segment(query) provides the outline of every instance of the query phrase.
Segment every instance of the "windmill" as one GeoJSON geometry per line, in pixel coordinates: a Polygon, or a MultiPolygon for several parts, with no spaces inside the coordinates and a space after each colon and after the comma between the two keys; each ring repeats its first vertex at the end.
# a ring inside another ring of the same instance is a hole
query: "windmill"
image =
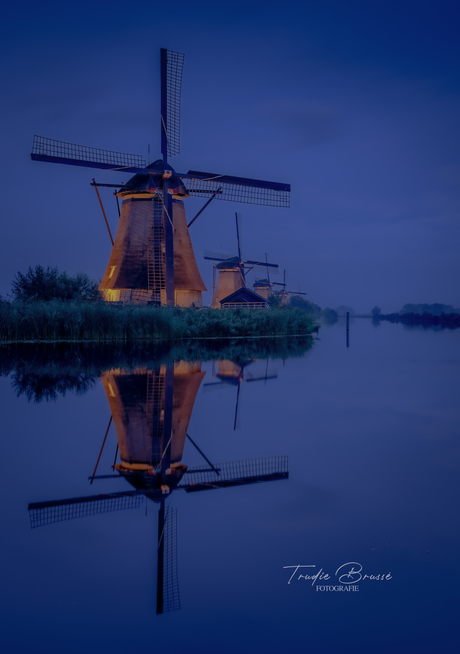
{"type": "Polygon", "coordinates": [[[132,487],[123,491],[29,504],[29,515],[32,528],[66,520],[125,509],[139,508],[146,498],[159,505],[157,552],[157,587],[156,610],[158,614],[180,608],[177,568],[177,545],[176,510],[165,503],[176,490],[191,492],[236,486],[288,478],[288,457],[273,457],[212,464],[188,433],[188,427],[196,395],[204,375],[199,363],[189,364],[181,362],[174,365],[159,365],[154,369],[110,370],[103,373],[102,380],[112,413],[91,481],[111,478],[123,479],[132,487]],[[113,469],[116,474],[96,475],[113,417],[117,436],[117,447],[113,469]],[[189,467],[181,462],[186,438],[206,461],[206,466],[189,467]]]}
{"type": "Polygon", "coordinates": [[[243,261],[241,252],[240,231],[241,214],[235,213],[238,255],[233,256],[205,250],[204,259],[212,261],[219,261],[213,268],[213,297],[211,306],[214,308],[220,308],[222,300],[242,288],[246,287],[246,274],[253,269],[271,268],[274,272],[278,270],[278,264],[252,260],[243,261]],[[215,290],[215,278],[216,272],[218,273],[217,287],[215,290]]]}
{"type": "Polygon", "coordinates": [[[223,386],[225,384],[237,387],[236,401],[235,406],[234,423],[233,427],[235,431],[239,423],[239,407],[241,382],[250,382],[265,381],[278,378],[278,374],[268,375],[268,370],[269,358],[266,363],[265,375],[261,376],[247,375],[245,373],[247,367],[256,360],[250,360],[239,362],[227,360],[219,360],[217,363],[217,372],[213,364],[213,376],[220,381],[206,383],[202,386],[208,390],[223,386]]]}
{"type": "Polygon", "coordinates": [[[160,125],[162,158],[148,164],[141,156],[77,145],[35,135],[31,156],[32,160],[81,166],[125,173],[135,173],[127,183],[102,184],[93,180],[100,201],[98,186],[116,188],[115,195],[123,200],[115,242],[109,232],[113,247],[107,268],[99,288],[106,301],[129,301],[140,304],[150,303],[183,306],[202,303],[202,293],[206,288],[198,270],[188,228],[213,199],[283,207],[289,207],[290,185],[253,179],[190,170],[186,173],[176,173],[168,160],[180,152],[180,98],[184,54],[160,49],[161,75],[161,104],[160,125]],[[206,203],[187,225],[183,200],[191,195],[207,198],[206,203]]]}
{"type": "Polygon", "coordinates": [[[268,301],[273,292],[272,287],[276,285],[278,286],[285,287],[285,283],[276,282],[270,281],[270,274],[268,262],[268,255],[266,252],[265,257],[266,261],[267,277],[264,279],[256,279],[253,285],[253,290],[263,297],[268,301]]]}
{"type": "Polygon", "coordinates": [[[285,288],[278,292],[278,296],[280,297],[281,303],[282,305],[286,305],[289,300],[289,296],[304,296],[307,294],[300,291],[300,283],[299,286],[299,291],[286,291],[286,270],[284,270],[283,278],[283,282],[285,282],[281,285],[285,288]]]}

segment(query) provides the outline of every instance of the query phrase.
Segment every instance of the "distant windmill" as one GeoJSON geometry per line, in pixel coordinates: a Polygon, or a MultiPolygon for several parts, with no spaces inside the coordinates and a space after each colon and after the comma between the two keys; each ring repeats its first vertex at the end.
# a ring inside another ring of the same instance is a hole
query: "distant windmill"
{"type": "Polygon", "coordinates": [[[242,288],[246,287],[245,275],[253,269],[258,269],[271,268],[274,272],[278,271],[278,264],[275,264],[262,261],[249,260],[243,261],[241,251],[240,228],[241,214],[235,213],[236,225],[236,230],[238,254],[235,256],[229,256],[215,252],[205,250],[204,259],[212,261],[220,262],[214,266],[213,283],[213,297],[211,306],[214,308],[220,308],[222,299],[232,294],[242,288]],[[217,288],[215,288],[215,279],[216,271],[218,275],[217,282],[217,288]]]}
{"type": "Polygon", "coordinates": [[[141,156],[104,150],[62,142],[35,135],[31,156],[33,160],[82,166],[135,174],[126,184],[99,184],[92,180],[99,197],[98,185],[118,189],[114,195],[123,199],[117,233],[113,245],[111,257],[99,288],[107,301],[129,301],[141,304],[150,303],[184,306],[202,303],[202,292],[206,289],[197,267],[188,228],[213,199],[285,207],[289,206],[290,185],[232,176],[194,171],[177,174],[167,160],[180,152],[180,98],[184,55],[161,48],[161,148],[162,158],[148,165],[141,156]],[[209,198],[207,202],[187,226],[183,200],[191,195],[209,198]]]}
{"type": "MultiPolygon", "coordinates": [[[[273,293],[272,287],[277,286],[285,287],[285,283],[275,282],[271,281],[270,276],[269,266],[267,262],[266,269],[267,267],[267,277],[264,279],[256,279],[253,285],[253,290],[263,297],[268,301],[273,293]]],[[[268,256],[266,252],[265,257],[268,263],[268,256]]]]}
{"type": "Polygon", "coordinates": [[[124,479],[134,490],[34,503],[28,504],[31,528],[70,519],[125,509],[139,508],[145,497],[159,505],[157,553],[157,614],[180,608],[177,568],[176,513],[174,507],[166,507],[166,499],[176,490],[181,489],[190,492],[257,483],[288,478],[288,457],[282,456],[212,464],[187,432],[196,394],[205,373],[201,371],[201,364],[181,364],[158,366],[156,370],[136,369],[132,371],[112,370],[103,373],[102,380],[109,402],[117,434],[118,443],[113,468],[118,473],[95,476],[112,420],[109,423],[95,469],[89,480],[113,478],[124,479]],[[192,443],[206,462],[206,466],[189,468],[181,462],[186,437],[192,443]]]}
{"type": "Polygon", "coordinates": [[[286,291],[286,270],[284,270],[283,279],[283,286],[284,288],[280,291],[278,293],[279,296],[283,305],[287,304],[289,300],[289,296],[304,296],[307,294],[300,291],[300,283],[299,286],[299,291],[286,291]]]}

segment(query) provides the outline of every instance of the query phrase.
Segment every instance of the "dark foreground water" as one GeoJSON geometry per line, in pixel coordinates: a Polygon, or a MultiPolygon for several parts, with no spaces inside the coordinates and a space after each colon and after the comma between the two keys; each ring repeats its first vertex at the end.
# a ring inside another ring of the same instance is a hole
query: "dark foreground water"
{"type": "Polygon", "coordinates": [[[165,356],[161,362],[132,360],[132,364],[78,369],[74,357],[65,372],[65,356],[50,370],[35,352],[35,369],[25,355],[13,361],[10,375],[0,378],[2,423],[1,450],[2,501],[1,576],[2,652],[62,653],[181,651],[195,653],[274,652],[457,652],[459,595],[460,331],[433,331],[356,319],[351,323],[350,347],[346,349],[344,324],[322,328],[313,348],[302,347],[299,358],[265,359],[267,355],[233,351],[228,361],[173,364],[165,356]],[[190,489],[200,473],[183,473],[182,465],[210,469],[186,432],[221,474],[205,473],[207,491],[185,492],[174,484],[190,489]],[[56,505],[57,500],[131,491],[120,511],[121,499],[56,505]],[[96,475],[118,475],[90,483],[111,413],[113,417],[96,475]],[[170,415],[175,436],[170,447],[157,436],[170,415]],[[142,463],[127,479],[122,456],[142,463]],[[269,471],[282,478],[287,455],[290,478],[263,481],[269,471]],[[159,516],[165,508],[165,523],[158,547],[159,516]],[[29,503],[51,502],[52,506],[28,511],[29,503]],[[162,613],[157,614],[161,574],[163,578],[162,613]],[[249,481],[259,475],[260,483],[235,485],[234,481],[249,481]],[[33,401],[48,394],[58,397],[56,401],[33,401]],[[165,455],[175,472],[166,476],[165,455]],[[145,460],[159,464],[148,472],[145,460]],[[227,462],[244,461],[236,468],[227,462]],[[170,489],[162,496],[161,485],[170,489]]]}

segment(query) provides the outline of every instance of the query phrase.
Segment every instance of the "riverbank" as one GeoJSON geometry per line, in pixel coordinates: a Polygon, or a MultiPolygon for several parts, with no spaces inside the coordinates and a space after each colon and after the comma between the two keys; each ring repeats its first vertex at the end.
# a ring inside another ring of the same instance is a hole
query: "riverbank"
{"type": "Polygon", "coordinates": [[[168,308],[168,307],[115,306],[107,304],[57,301],[44,302],[0,302],[0,341],[99,341],[164,340],[169,341],[194,338],[224,338],[270,336],[307,335],[317,330],[317,324],[313,318],[300,309],[282,307],[268,310],[233,309],[229,310],[168,308]]]}

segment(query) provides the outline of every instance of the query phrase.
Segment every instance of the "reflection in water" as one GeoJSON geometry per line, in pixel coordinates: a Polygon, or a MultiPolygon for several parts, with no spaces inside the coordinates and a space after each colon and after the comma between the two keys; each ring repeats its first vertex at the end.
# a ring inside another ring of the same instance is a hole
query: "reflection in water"
{"type": "Polygon", "coordinates": [[[234,422],[234,431],[239,424],[240,385],[242,381],[248,382],[263,381],[265,382],[270,379],[277,379],[277,374],[268,375],[268,370],[269,358],[266,362],[265,376],[254,377],[253,375],[245,376],[245,368],[254,362],[254,360],[242,361],[238,363],[234,361],[226,360],[217,361],[217,372],[214,364],[213,367],[213,376],[221,381],[205,383],[204,387],[208,389],[218,388],[225,384],[229,384],[237,387],[234,422]]]}
{"type": "Polygon", "coordinates": [[[56,342],[52,343],[0,344],[0,376],[12,375],[12,386],[18,395],[25,395],[29,401],[56,400],[59,395],[65,395],[67,391],[74,391],[81,394],[92,388],[105,370],[113,368],[133,369],[137,366],[154,368],[160,364],[170,364],[176,361],[203,361],[232,360],[238,365],[257,359],[284,359],[302,357],[310,350],[314,341],[311,335],[293,338],[234,339],[217,339],[182,341],[173,345],[162,341],[146,343],[142,341],[126,343],[101,342],[75,343],[56,342]]]}
{"type": "MultiPolygon", "coordinates": [[[[351,648],[359,654],[383,654],[405,650],[394,643],[410,643],[409,652],[453,652],[458,639],[455,582],[460,572],[458,557],[459,528],[455,520],[459,483],[459,402],[460,330],[438,332],[382,322],[377,330],[367,319],[353,319],[350,348],[346,350],[345,318],[334,327],[324,327],[312,355],[286,364],[270,359],[266,373],[267,352],[250,349],[217,352],[204,350],[203,376],[186,432],[209,460],[200,457],[187,435],[179,465],[188,466],[176,487],[166,478],[169,493],[162,494],[161,468],[153,457],[152,476],[147,471],[122,474],[112,466],[141,459],[114,453],[118,442],[113,421],[92,486],[86,478],[93,474],[109,418],[109,402],[100,377],[116,370],[126,377],[145,372],[140,410],[147,412],[148,378],[166,373],[166,367],[191,371],[200,357],[186,358],[162,349],[157,357],[137,349],[52,346],[44,349],[30,345],[25,354],[14,348],[0,358],[2,396],[4,498],[1,523],[6,526],[2,545],[5,627],[1,642],[4,651],[109,651],[114,654],[157,646],[212,654],[216,641],[225,652],[277,654],[288,649],[333,652],[351,648]],[[27,405],[25,394],[17,401],[10,385],[17,372],[36,375],[31,398],[40,388],[39,370],[48,374],[48,388],[59,374],[93,375],[97,388],[85,396],[73,396],[56,404],[27,405]],[[360,580],[358,593],[317,590],[303,579],[289,585],[284,566],[310,563],[330,574],[335,589],[335,571],[346,562],[359,562],[366,574],[391,573],[391,581],[360,580]],[[216,462],[281,453],[289,455],[289,481],[197,494],[182,491],[221,485],[264,472],[262,463],[220,464],[216,462]],[[31,519],[43,524],[59,513],[67,518],[140,504],[139,510],[121,511],[29,529],[29,501],[55,500],[30,511],[31,519]],[[155,617],[158,519],[160,523],[159,611],[177,607],[179,587],[182,610],[155,617]],[[238,381],[244,429],[240,437],[232,430],[238,381]],[[147,486],[159,477],[158,499],[149,501],[147,486]],[[278,370],[279,378],[248,385],[249,376],[270,376],[278,370]],[[231,381],[217,391],[202,392],[205,383],[231,381]],[[174,568],[176,520],[179,584],[174,568]],[[316,628],[305,631],[305,619],[316,628]],[[190,469],[202,465],[203,474],[190,469]]],[[[163,431],[161,458],[166,442],[163,431]]]]}
{"type": "MultiPolygon", "coordinates": [[[[159,504],[157,562],[157,614],[180,608],[177,573],[176,549],[176,514],[174,509],[165,505],[167,498],[177,489],[193,492],[288,478],[287,456],[251,459],[220,464],[211,462],[197,444],[187,433],[196,397],[205,374],[198,361],[180,361],[164,363],[160,360],[144,365],[112,367],[100,371],[100,376],[109,403],[118,443],[113,466],[114,475],[96,475],[107,436],[107,430],[94,472],[90,479],[123,478],[132,488],[113,493],[34,503],[29,505],[31,526],[36,527],[84,516],[139,507],[144,497],[159,504]],[[188,467],[182,460],[187,437],[205,461],[201,467],[188,467]]],[[[231,379],[238,387],[244,376],[244,370],[252,361],[217,361],[218,377],[231,379]]],[[[32,384],[28,387],[24,380],[20,390],[29,398],[43,399],[57,396],[50,391],[52,375],[42,380],[48,391],[37,390],[39,375],[36,371],[32,384]]],[[[57,384],[61,383],[64,367],[58,366],[57,384]]],[[[263,379],[275,378],[266,374],[263,379]]],[[[69,371],[69,380],[74,373],[69,371]]],[[[247,350],[241,353],[247,357],[247,350]]]]}

